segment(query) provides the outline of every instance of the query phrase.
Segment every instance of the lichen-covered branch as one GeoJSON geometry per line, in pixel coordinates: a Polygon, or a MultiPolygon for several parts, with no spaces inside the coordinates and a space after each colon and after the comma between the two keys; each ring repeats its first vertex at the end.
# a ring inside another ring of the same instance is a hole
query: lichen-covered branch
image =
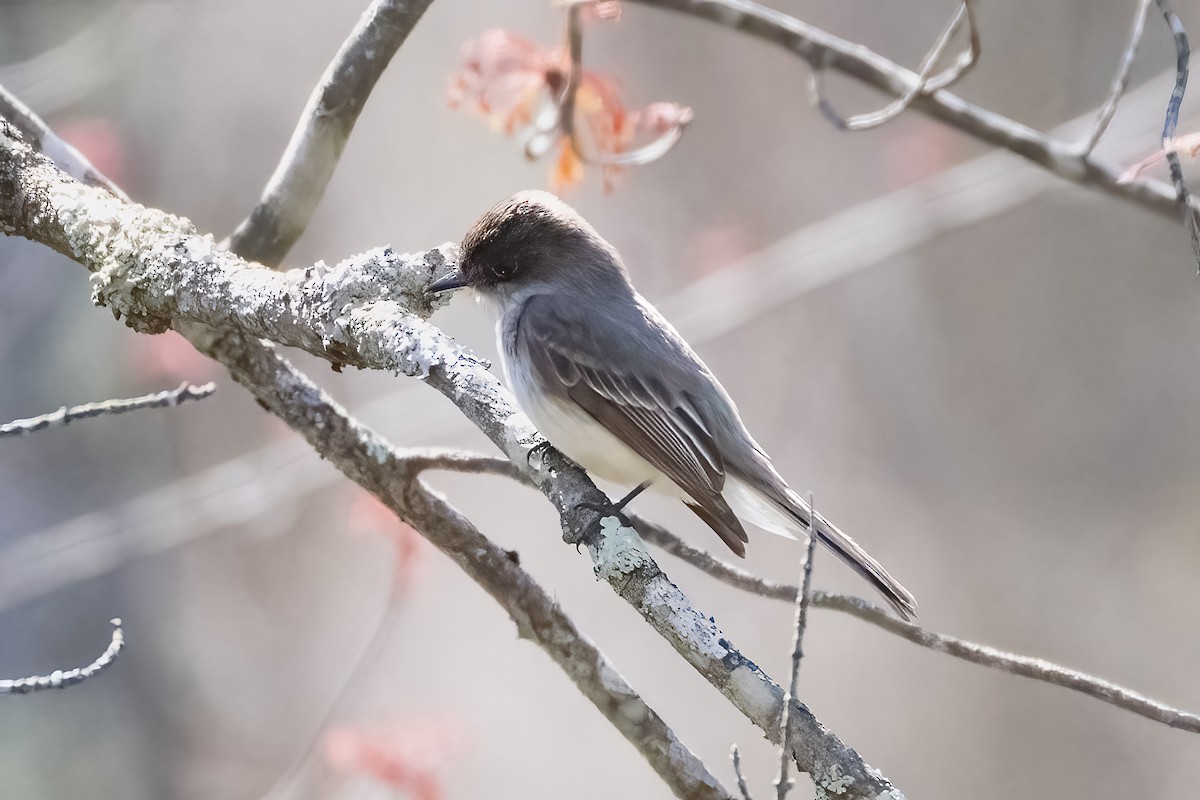
{"type": "Polygon", "coordinates": [[[52,689],[60,689],[80,683],[102,672],[115,662],[124,645],[124,638],[121,619],[117,618],[111,620],[113,630],[110,643],[103,653],[87,666],[64,671],[57,670],[45,675],[37,675],[19,679],[0,679],[0,694],[24,694],[52,689]]]}
{"type": "MultiPolygon", "coordinates": [[[[218,249],[210,238],[199,236],[186,220],[123,202],[107,193],[76,183],[27,147],[7,124],[0,121],[0,198],[15,197],[16,203],[0,203],[0,229],[39,241],[71,256],[92,273],[93,300],[126,317],[131,327],[150,332],[204,324],[210,333],[193,332],[193,342],[209,353],[223,334],[259,336],[302,349],[333,361],[420,377],[453,401],[558,508],[567,539],[586,543],[596,571],[686,659],[754,723],[778,741],[784,691],[732,645],[710,616],[700,613],[659,568],[632,531],[609,517],[601,528],[582,503],[602,504],[606,499],[579,468],[551,449],[538,460],[528,456],[543,440],[486,367],[419,315],[431,312],[423,289],[452,253],[445,248],[403,258],[384,248],[330,268],[322,264],[281,274],[256,267],[218,249]]],[[[895,790],[799,703],[792,706],[793,754],[799,767],[815,776],[835,776],[850,797],[875,797],[895,790]]],[[[294,404],[304,405],[313,391],[310,386],[292,386],[294,404]]],[[[247,369],[232,352],[222,359],[237,374],[247,369]]],[[[387,449],[376,449],[376,464],[387,459],[387,449]]],[[[255,355],[250,348],[241,348],[241,359],[255,355]]]]}
{"type": "Polygon", "coordinates": [[[308,223],[334,171],[367,97],[395,54],[433,0],[374,0],[332,61],[308,100],[286,149],[258,204],[232,235],[227,247],[249,260],[274,265],[287,253],[308,223]]]}
{"type": "Polygon", "coordinates": [[[76,420],[106,415],[120,414],[143,409],[177,406],[186,401],[203,399],[213,394],[216,388],[215,383],[211,382],[198,386],[185,382],[176,388],[129,399],[114,399],[68,407],[64,406],[54,412],[27,419],[18,419],[0,426],[0,437],[27,435],[51,426],[66,425],[76,420]]]}
{"type": "Polygon", "coordinates": [[[264,344],[248,348],[240,335],[224,336],[214,332],[200,347],[204,352],[235,369],[234,375],[267,408],[304,436],[313,448],[353,480],[371,492],[454,561],[510,614],[521,636],[535,642],[553,658],[604,716],[631,742],[679,797],[722,800],[729,796],[701,762],[619,674],[616,669],[552,599],[506,551],[489,540],[453,507],[419,480],[424,469],[449,466],[458,460],[443,453],[419,453],[408,459],[377,434],[352,419],[334,400],[264,344]]]}

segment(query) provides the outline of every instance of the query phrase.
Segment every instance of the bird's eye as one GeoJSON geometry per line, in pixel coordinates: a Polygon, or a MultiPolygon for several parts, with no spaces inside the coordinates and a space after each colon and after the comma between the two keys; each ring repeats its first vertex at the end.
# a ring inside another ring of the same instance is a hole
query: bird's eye
{"type": "Polygon", "coordinates": [[[511,261],[499,261],[493,263],[491,267],[493,273],[498,280],[507,280],[516,272],[517,266],[515,262],[511,261]]]}

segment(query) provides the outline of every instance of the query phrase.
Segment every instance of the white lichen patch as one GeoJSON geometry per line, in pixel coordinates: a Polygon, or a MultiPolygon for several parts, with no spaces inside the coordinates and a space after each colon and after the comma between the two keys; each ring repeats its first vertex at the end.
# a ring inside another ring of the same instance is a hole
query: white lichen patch
{"type": "MultiPolygon", "coordinates": [[[[449,296],[428,294],[429,282],[449,271],[457,253],[456,245],[446,244],[437,248],[414,254],[397,254],[388,247],[378,248],[347,259],[317,275],[310,270],[305,272],[305,280],[310,282],[313,277],[320,277],[321,304],[327,307],[331,317],[347,313],[354,307],[382,301],[395,302],[408,312],[426,318],[436,309],[449,301],[449,296]]],[[[306,285],[305,294],[311,290],[306,285]]]]}
{"type": "Polygon", "coordinates": [[[681,590],[661,575],[647,589],[644,602],[650,614],[663,621],[672,629],[679,640],[686,642],[691,650],[707,658],[721,660],[730,653],[724,642],[724,636],[713,620],[703,616],[696,611],[681,590]]]}
{"type": "Polygon", "coordinates": [[[823,770],[819,769],[814,772],[812,776],[815,787],[814,800],[828,800],[832,796],[837,796],[845,793],[855,780],[852,776],[845,776],[841,774],[840,765],[832,764],[823,770]]]}
{"type": "Polygon", "coordinates": [[[91,269],[92,299],[98,305],[105,305],[130,318],[133,327],[159,331],[166,327],[163,298],[168,298],[173,264],[180,260],[169,248],[184,246],[190,249],[212,249],[211,241],[198,236],[190,220],[123,201],[100,189],[65,183],[50,187],[50,198],[56,212],[56,217],[74,257],[91,269]]]}
{"type": "Polygon", "coordinates": [[[651,562],[650,558],[641,539],[633,528],[623,525],[617,516],[607,516],[600,521],[601,535],[599,543],[593,551],[594,571],[598,579],[609,580],[626,575],[651,562]]]}
{"type": "Polygon", "coordinates": [[[881,792],[876,796],[875,800],[906,800],[905,796],[899,789],[891,788],[893,789],[881,792]]]}
{"type": "Polygon", "coordinates": [[[737,667],[731,674],[729,679],[737,697],[741,698],[740,702],[747,717],[753,719],[770,719],[777,708],[777,697],[773,692],[765,675],[748,665],[744,664],[737,667]]]}

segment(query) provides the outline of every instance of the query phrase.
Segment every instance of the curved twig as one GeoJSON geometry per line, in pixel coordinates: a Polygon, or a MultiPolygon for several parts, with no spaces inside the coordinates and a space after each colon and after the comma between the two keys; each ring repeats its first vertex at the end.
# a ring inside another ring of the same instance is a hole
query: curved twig
{"type": "Polygon", "coordinates": [[[601,166],[635,166],[649,164],[664,156],[678,143],[691,119],[690,112],[683,115],[653,141],[633,150],[616,153],[589,152],[584,146],[575,128],[575,107],[576,95],[583,75],[582,58],[582,10],[596,0],[570,0],[567,4],[567,48],[569,59],[569,69],[559,102],[559,124],[575,155],[583,162],[601,166]]]}
{"type": "Polygon", "coordinates": [[[1118,105],[1127,87],[1129,77],[1136,54],[1144,35],[1145,25],[1153,0],[1139,0],[1139,4],[1128,43],[1124,51],[1108,95],[1089,133],[1078,145],[1078,152],[1084,156],[1090,155],[1103,135],[1115,114],[1118,105]]]}
{"type": "Polygon", "coordinates": [[[52,689],[60,689],[80,683],[102,672],[112,665],[119,655],[124,645],[122,622],[118,617],[110,621],[113,627],[110,643],[103,653],[87,666],[66,671],[56,670],[46,675],[37,675],[19,679],[8,679],[0,680],[0,694],[25,694],[52,689]]]}
{"type": "MultiPolygon", "coordinates": [[[[1018,122],[967,101],[943,89],[914,97],[910,107],[984,142],[1011,151],[1063,179],[1135,203],[1172,219],[1179,219],[1177,194],[1170,185],[1158,180],[1119,181],[1121,170],[1099,163],[1068,145],[1018,122]]],[[[766,41],[788,50],[811,64],[821,64],[899,98],[920,83],[920,76],[859,44],[853,43],[784,13],[749,0],[627,0],[632,3],[690,15],[766,41]]],[[[1198,204],[1194,197],[1189,201],[1194,209],[1198,204]]]]}
{"type": "Polygon", "coordinates": [[[971,69],[977,61],[981,48],[981,44],[975,17],[974,0],[963,0],[958,9],[922,61],[918,73],[918,81],[909,87],[904,94],[880,110],[845,118],[838,114],[826,97],[823,87],[823,64],[814,64],[810,84],[816,105],[835,127],[843,130],[860,131],[880,126],[906,110],[918,95],[925,94],[951,86],[971,69]],[[966,21],[969,43],[953,65],[934,76],[933,71],[942,57],[951,40],[966,21]]]}
{"type": "Polygon", "coordinates": [[[1200,213],[1191,202],[1191,195],[1184,180],[1177,148],[1173,146],[1180,109],[1186,90],[1189,73],[1190,47],[1187,34],[1180,19],[1169,6],[1168,0],[1156,0],[1173,37],[1177,57],[1175,85],[1166,110],[1162,135],[1163,147],[1179,209],[1188,228],[1194,257],[1200,272],[1200,213]]]}

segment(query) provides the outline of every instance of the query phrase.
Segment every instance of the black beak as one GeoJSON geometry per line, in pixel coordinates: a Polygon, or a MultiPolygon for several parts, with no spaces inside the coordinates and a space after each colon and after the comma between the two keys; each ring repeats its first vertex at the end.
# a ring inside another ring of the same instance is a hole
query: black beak
{"type": "Polygon", "coordinates": [[[466,281],[461,272],[456,268],[448,274],[430,284],[427,291],[431,294],[434,294],[449,290],[461,288],[467,285],[466,281]]]}

